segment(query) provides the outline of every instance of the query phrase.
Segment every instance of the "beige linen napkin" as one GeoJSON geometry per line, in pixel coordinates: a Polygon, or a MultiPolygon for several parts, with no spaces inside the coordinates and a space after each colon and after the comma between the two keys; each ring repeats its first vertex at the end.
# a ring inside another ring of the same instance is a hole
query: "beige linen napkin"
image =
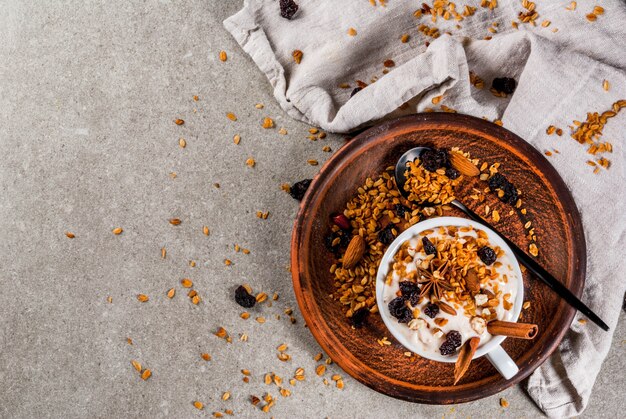
{"type": "MultiPolygon", "coordinates": [[[[500,1],[495,8],[482,7],[478,0],[452,6],[446,1],[435,2],[443,8],[436,19],[425,9],[415,14],[421,2],[390,0],[385,4],[360,0],[299,0],[299,10],[292,20],[281,18],[276,0],[245,0],[243,9],[223,23],[268,78],[281,107],[292,117],[334,132],[346,132],[383,118],[416,112],[450,110],[498,121],[543,152],[558,149],[549,159],[571,190],[582,214],[588,250],[587,275],[583,300],[614,329],[626,287],[626,260],[621,254],[626,245],[624,146],[626,138],[626,108],[604,125],[602,140],[613,143],[613,152],[602,155],[611,161],[609,170],[602,168],[597,175],[585,161],[600,158],[586,153],[586,147],[570,137],[573,120],[585,121],[588,112],[610,111],[614,102],[626,98],[626,3],[618,1],[602,2],[603,10],[594,9],[594,3],[580,2],[574,10],[569,1],[553,1],[532,6],[530,2],[500,1]],[[493,96],[489,88],[494,77],[513,77],[519,84],[514,94],[505,98],[493,96]],[[564,129],[562,137],[545,133],[550,124],[564,129]],[[534,15],[534,22],[520,23],[519,14],[534,15]],[[301,64],[294,63],[293,50],[302,50],[301,64]],[[350,97],[359,80],[368,85],[350,97]],[[483,80],[484,87],[478,90],[479,81],[469,72],[483,80]],[[602,85],[608,80],[608,92],[602,85]]],[[[610,347],[612,332],[604,332],[591,323],[578,323],[579,314],[554,356],[531,375],[526,386],[531,397],[546,414],[553,417],[575,416],[584,410],[600,367],[610,347]]]]}

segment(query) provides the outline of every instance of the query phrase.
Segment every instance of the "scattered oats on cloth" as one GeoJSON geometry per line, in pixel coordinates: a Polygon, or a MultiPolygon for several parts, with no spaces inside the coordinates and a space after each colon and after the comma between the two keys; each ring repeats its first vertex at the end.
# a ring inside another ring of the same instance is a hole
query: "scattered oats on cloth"
{"type": "MultiPolygon", "coordinates": [[[[626,287],[626,260],[620,253],[626,246],[624,147],[626,143],[626,109],[606,122],[601,140],[613,143],[613,152],[601,154],[610,161],[610,169],[591,167],[586,160],[598,161],[600,155],[587,154],[588,144],[580,144],[570,137],[574,120],[586,121],[587,113],[609,111],[614,103],[626,98],[626,2],[603,2],[603,10],[592,3],[546,2],[536,5],[528,1],[482,2],[496,7],[481,7],[480,1],[470,1],[472,7],[440,0],[424,8],[420,2],[345,0],[298,0],[299,10],[292,20],[281,18],[276,0],[245,0],[243,9],[223,23],[268,78],[281,107],[292,117],[333,132],[347,132],[382,119],[417,112],[451,110],[501,122],[542,152],[559,150],[548,157],[570,188],[582,213],[588,249],[588,272],[583,300],[614,329],[626,287]],[[507,97],[498,97],[489,90],[494,77],[513,77],[518,83],[516,91],[507,97]],[[550,124],[562,129],[563,136],[545,133],[550,124]],[[303,51],[300,63],[294,62],[293,51],[303,51]]],[[[529,394],[546,414],[553,417],[575,416],[585,409],[599,369],[610,347],[612,332],[604,332],[590,322],[581,325],[578,313],[568,334],[552,358],[532,374],[527,384],[529,394]]]]}

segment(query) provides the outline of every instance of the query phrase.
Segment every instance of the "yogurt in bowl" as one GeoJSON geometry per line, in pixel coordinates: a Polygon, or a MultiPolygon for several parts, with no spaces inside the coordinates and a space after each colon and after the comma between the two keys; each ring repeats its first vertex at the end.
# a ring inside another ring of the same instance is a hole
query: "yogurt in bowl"
{"type": "Polygon", "coordinates": [[[511,250],[498,235],[484,225],[467,219],[454,217],[439,217],[415,224],[399,235],[389,247],[381,261],[377,274],[376,291],[378,308],[386,326],[397,340],[409,350],[423,357],[440,362],[456,362],[459,348],[468,340],[475,336],[481,339],[473,358],[485,355],[505,378],[509,379],[518,372],[517,366],[500,346],[505,336],[492,336],[487,330],[487,323],[493,320],[516,321],[519,316],[523,301],[523,281],[519,265],[511,250]]]}

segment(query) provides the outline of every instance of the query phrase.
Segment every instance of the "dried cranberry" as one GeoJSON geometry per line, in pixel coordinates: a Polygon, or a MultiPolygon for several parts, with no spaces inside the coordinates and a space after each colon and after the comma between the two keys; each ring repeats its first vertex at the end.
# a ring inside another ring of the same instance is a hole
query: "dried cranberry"
{"type": "Polygon", "coordinates": [[[396,204],[395,207],[395,211],[397,216],[400,217],[405,217],[403,216],[407,213],[410,213],[411,211],[410,209],[402,204],[396,204]]]}
{"type": "Polygon", "coordinates": [[[402,296],[405,300],[410,299],[414,293],[418,293],[419,295],[419,289],[417,284],[413,282],[409,281],[403,281],[399,282],[399,288],[401,292],[402,296]]]}
{"type": "Polygon", "coordinates": [[[497,91],[507,94],[511,94],[515,91],[516,87],[516,83],[515,79],[506,77],[499,78],[495,78],[492,82],[492,88],[497,91]]]}
{"type": "Polygon", "coordinates": [[[456,330],[452,330],[448,332],[446,336],[446,340],[452,343],[456,347],[460,347],[462,342],[462,338],[460,333],[456,330]]]}
{"type": "Polygon", "coordinates": [[[401,323],[407,323],[413,318],[411,310],[407,307],[403,298],[401,297],[397,297],[391,301],[388,305],[389,310],[391,315],[397,319],[401,323]]]}
{"type": "Polygon", "coordinates": [[[447,152],[444,150],[429,149],[421,153],[420,158],[422,165],[427,171],[434,172],[439,168],[448,166],[448,161],[447,152]]]}
{"type": "Polygon", "coordinates": [[[235,291],[235,301],[241,306],[245,308],[251,308],[255,305],[256,301],[255,297],[248,293],[247,289],[241,285],[235,291]]]}
{"type": "Polygon", "coordinates": [[[433,243],[430,241],[428,237],[424,237],[422,238],[423,248],[426,255],[433,255],[437,253],[437,250],[433,243]]]}
{"type": "Polygon", "coordinates": [[[292,197],[300,202],[302,200],[312,181],[312,179],[305,179],[300,181],[293,184],[290,188],[289,192],[292,197]]]}
{"type": "Polygon", "coordinates": [[[452,355],[456,352],[456,348],[454,344],[448,340],[446,340],[440,347],[439,349],[441,354],[445,356],[452,355]]]}
{"type": "Polygon", "coordinates": [[[355,328],[359,328],[362,327],[367,317],[370,313],[369,309],[364,307],[354,312],[351,318],[352,323],[355,328]]]}
{"type": "Polygon", "coordinates": [[[299,6],[292,0],[280,0],[280,13],[282,17],[289,20],[292,19],[298,10],[299,6]]]}
{"type": "Polygon", "coordinates": [[[486,265],[490,265],[494,263],[496,261],[497,257],[495,251],[491,248],[487,246],[484,246],[477,251],[477,254],[480,258],[486,265]]]}
{"type": "Polygon", "coordinates": [[[431,318],[434,318],[439,312],[439,306],[435,304],[430,303],[425,306],[423,310],[424,314],[425,314],[431,318]]]}
{"type": "Polygon", "coordinates": [[[364,88],[361,87],[357,87],[353,90],[352,91],[350,95],[350,99],[351,98],[356,94],[364,88]]]}
{"type": "Polygon", "coordinates": [[[445,172],[446,176],[450,179],[453,180],[457,179],[460,175],[460,173],[455,169],[451,167],[447,167],[445,172]]]}
{"type": "Polygon", "coordinates": [[[395,236],[392,230],[394,227],[393,223],[388,225],[383,229],[378,232],[378,240],[385,245],[389,245],[395,238],[395,236]]]}
{"type": "Polygon", "coordinates": [[[334,224],[338,226],[343,230],[350,230],[351,228],[350,222],[348,218],[343,214],[339,213],[340,214],[335,214],[332,216],[332,220],[334,224]]]}

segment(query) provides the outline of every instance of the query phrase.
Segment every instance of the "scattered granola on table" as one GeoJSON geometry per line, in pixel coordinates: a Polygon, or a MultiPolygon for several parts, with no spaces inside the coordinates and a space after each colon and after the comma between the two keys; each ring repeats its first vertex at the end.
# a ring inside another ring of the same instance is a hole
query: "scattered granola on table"
{"type": "Polygon", "coordinates": [[[303,56],[303,52],[299,50],[294,50],[292,54],[293,57],[296,64],[300,64],[303,56]]]}
{"type": "MultiPolygon", "coordinates": [[[[612,104],[611,109],[605,111],[601,113],[595,112],[589,112],[585,121],[583,122],[576,120],[573,121],[571,137],[582,145],[588,145],[587,153],[596,156],[613,152],[613,146],[611,142],[605,141],[599,141],[603,133],[604,126],[626,106],[626,100],[619,100],[612,104]]],[[[588,164],[594,168],[594,173],[598,173],[601,167],[608,170],[611,164],[610,160],[603,156],[594,161],[588,161],[588,164]]]]}

